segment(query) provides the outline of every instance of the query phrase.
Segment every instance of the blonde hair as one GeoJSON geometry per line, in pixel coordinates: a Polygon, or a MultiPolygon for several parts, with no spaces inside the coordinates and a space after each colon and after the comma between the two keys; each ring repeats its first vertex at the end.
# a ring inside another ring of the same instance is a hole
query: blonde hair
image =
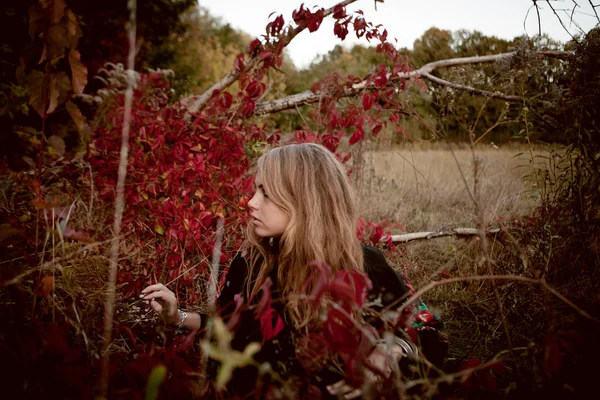
{"type": "Polygon", "coordinates": [[[269,239],[257,237],[252,226],[248,227],[246,244],[249,260],[249,270],[246,288],[248,297],[255,296],[275,265],[279,266],[277,279],[282,299],[286,300],[287,316],[296,328],[312,328],[319,318],[309,307],[305,300],[299,299],[299,295],[309,294],[317,275],[308,266],[314,260],[326,262],[334,273],[341,270],[354,270],[363,271],[363,251],[356,234],[357,210],[355,195],[348,178],[346,170],[330,151],[318,144],[306,143],[288,145],[272,149],[260,157],[257,164],[257,174],[261,177],[264,188],[272,201],[290,216],[290,222],[280,238],[278,252],[269,245],[269,239]]]}

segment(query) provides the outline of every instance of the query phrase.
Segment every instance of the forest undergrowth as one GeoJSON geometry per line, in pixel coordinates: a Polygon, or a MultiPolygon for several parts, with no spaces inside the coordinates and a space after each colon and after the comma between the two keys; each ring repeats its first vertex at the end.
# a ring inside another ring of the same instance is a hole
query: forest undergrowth
{"type": "MultiPolygon", "coordinates": [[[[187,100],[172,97],[172,71],[135,72],[135,1],[129,1],[128,64],[106,63],[98,72],[93,94],[84,93],[88,75],[78,50],[82,36],[79,20],[63,1],[38,2],[29,9],[31,41],[9,93],[16,106],[1,116],[19,145],[3,154],[0,181],[0,319],[0,357],[6,366],[0,385],[9,398],[215,398],[226,377],[206,382],[206,353],[219,343],[219,362],[230,367],[256,365],[249,352],[239,353],[228,347],[231,337],[218,317],[208,332],[182,333],[165,326],[138,296],[144,286],[161,281],[177,293],[182,309],[212,313],[210,298],[242,240],[252,186],[252,164],[265,149],[283,143],[285,134],[254,113],[269,89],[268,71],[282,67],[284,47],[303,29],[318,30],[326,11],[301,8],[293,13],[294,25],[286,26],[282,16],[274,16],[261,40],[256,39],[234,60],[235,91],[222,87],[187,100]],[[218,233],[224,223],[226,235],[218,233]]],[[[450,344],[448,357],[440,369],[421,356],[403,373],[397,370],[380,385],[364,384],[365,395],[399,398],[481,398],[580,397],[595,386],[595,365],[600,355],[600,230],[599,65],[600,31],[596,29],[574,45],[551,103],[527,99],[511,110],[511,124],[519,125],[518,150],[479,140],[504,121],[505,113],[479,137],[478,122],[489,105],[486,98],[467,131],[468,143],[450,145],[440,133],[433,150],[415,140],[400,149],[382,146],[389,141],[379,132],[403,130],[399,115],[408,115],[401,93],[406,90],[425,91],[423,82],[406,78],[412,69],[387,38],[387,32],[344,9],[349,0],[327,10],[335,22],[334,34],[343,40],[350,31],[378,42],[377,51],[385,60],[359,92],[354,86],[358,78],[334,74],[315,83],[313,92],[326,93],[301,117],[304,124],[288,136],[295,142],[318,142],[333,151],[347,165],[359,193],[362,218],[357,233],[363,242],[381,247],[391,264],[410,279],[415,289],[404,302],[405,306],[421,297],[445,320],[450,344]],[[425,230],[449,230],[460,227],[478,228],[478,234],[394,244],[390,235],[425,230]],[[559,149],[548,152],[532,144],[534,133],[553,128],[565,139],[559,149]]],[[[268,393],[273,398],[298,398],[297,381],[280,379],[267,365],[256,366],[274,385],[268,393]]],[[[364,379],[364,353],[348,355],[348,377],[364,379]]],[[[325,288],[336,283],[352,294],[357,288],[339,276],[324,276],[325,288]]],[[[355,327],[327,314],[327,321],[341,334],[355,327]]],[[[345,348],[357,349],[366,328],[362,327],[345,348]]],[[[515,76],[516,86],[530,78],[523,67],[515,76]]],[[[336,303],[331,299],[311,294],[307,300],[336,303]]],[[[529,59],[523,54],[513,62],[520,68],[529,59]]],[[[310,349],[300,349],[299,357],[316,356],[310,349]]],[[[355,311],[364,306],[360,299],[348,306],[355,311]]],[[[336,343],[322,341],[330,351],[336,343]]],[[[534,58],[537,67],[549,64],[534,58]]]]}

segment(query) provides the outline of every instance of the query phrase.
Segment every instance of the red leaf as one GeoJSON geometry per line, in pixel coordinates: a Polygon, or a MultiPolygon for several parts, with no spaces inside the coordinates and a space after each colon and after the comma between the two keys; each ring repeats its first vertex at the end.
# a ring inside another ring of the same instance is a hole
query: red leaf
{"type": "Polygon", "coordinates": [[[244,58],[245,58],[244,54],[241,53],[235,58],[234,63],[234,69],[239,72],[243,72],[245,68],[244,63],[244,58]]]}
{"type": "Polygon", "coordinates": [[[254,112],[255,108],[255,102],[248,98],[242,110],[241,114],[244,116],[248,116],[252,114],[254,112]]]}
{"type": "Polygon", "coordinates": [[[378,244],[383,236],[383,228],[377,225],[377,224],[372,223],[370,224],[373,229],[370,239],[371,241],[374,245],[378,244]]]}
{"type": "Polygon", "coordinates": [[[363,139],[365,135],[363,130],[361,129],[357,129],[352,135],[349,140],[349,144],[352,145],[363,139]]]}
{"type": "Polygon", "coordinates": [[[364,95],[362,99],[362,105],[365,111],[367,111],[372,108],[373,104],[375,100],[375,96],[371,94],[368,93],[364,95]]]}
{"type": "Polygon", "coordinates": [[[221,93],[220,102],[221,107],[227,109],[232,105],[233,97],[230,93],[226,92],[221,93]]]}
{"type": "Polygon", "coordinates": [[[328,312],[327,319],[323,326],[323,336],[332,350],[338,353],[347,355],[355,353],[360,343],[359,339],[359,335],[353,322],[347,315],[340,310],[336,309],[332,309],[328,312]]]}
{"type": "Polygon", "coordinates": [[[344,6],[340,4],[338,4],[334,6],[333,17],[334,19],[338,19],[345,18],[347,15],[346,10],[344,6]]]}
{"type": "Polygon", "coordinates": [[[324,10],[322,7],[321,9],[314,13],[310,16],[307,22],[307,27],[310,33],[314,32],[319,29],[320,26],[323,20],[324,14],[324,10]]]}
{"type": "Polygon", "coordinates": [[[261,52],[260,57],[260,59],[264,61],[272,57],[272,51],[268,50],[264,50],[266,51],[261,52]]]}
{"type": "Polygon", "coordinates": [[[353,306],[360,308],[363,306],[366,300],[368,291],[372,288],[372,284],[367,276],[359,272],[342,270],[342,271],[337,272],[329,287],[332,299],[342,304],[342,305],[347,311],[351,310],[353,306]]]}
{"type": "Polygon", "coordinates": [[[364,34],[366,31],[366,27],[367,25],[365,20],[361,17],[356,17],[354,21],[354,27],[356,34],[357,38],[361,38],[364,34]]]}
{"type": "Polygon", "coordinates": [[[326,148],[332,152],[335,152],[339,143],[340,139],[339,137],[328,134],[321,136],[321,142],[326,148]]]}
{"type": "Polygon", "coordinates": [[[259,39],[254,39],[250,44],[248,47],[248,53],[253,56],[256,50],[262,46],[262,45],[259,39]]]}
{"type": "Polygon", "coordinates": [[[334,25],[334,34],[342,40],[344,40],[349,32],[347,23],[341,23],[337,20],[334,25]]]}
{"type": "Polygon", "coordinates": [[[268,310],[261,315],[260,319],[261,327],[261,331],[263,338],[263,342],[270,340],[279,334],[283,330],[284,326],[282,319],[279,315],[273,308],[269,308],[268,310]],[[273,323],[273,319],[275,319],[275,323],[273,323]]]}
{"type": "MultiPolygon", "coordinates": [[[[329,287],[329,278],[331,274],[331,269],[328,264],[322,262],[314,261],[309,264],[309,268],[314,269],[313,273],[317,273],[319,274],[317,279],[313,286],[311,293],[309,297],[313,303],[314,308],[316,309],[323,295],[329,287]]],[[[305,283],[302,292],[304,293],[306,289],[312,280],[312,275],[305,283]]]]}
{"type": "Polygon", "coordinates": [[[304,8],[303,2],[298,10],[294,10],[292,14],[292,17],[296,24],[300,25],[300,24],[305,18],[306,13],[311,11],[304,8]]]}
{"type": "Polygon", "coordinates": [[[382,129],[382,124],[377,124],[377,125],[373,127],[372,132],[372,133],[375,137],[382,129]]]}
{"type": "Polygon", "coordinates": [[[375,75],[373,81],[375,85],[377,88],[381,88],[386,86],[388,81],[387,72],[384,66],[381,67],[379,73],[375,75]]]}
{"type": "Polygon", "coordinates": [[[267,26],[267,33],[271,35],[271,36],[275,36],[279,34],[284,24],[284,20],[283,18],[280,14],[274,21],[270,22],[267,26]]]}

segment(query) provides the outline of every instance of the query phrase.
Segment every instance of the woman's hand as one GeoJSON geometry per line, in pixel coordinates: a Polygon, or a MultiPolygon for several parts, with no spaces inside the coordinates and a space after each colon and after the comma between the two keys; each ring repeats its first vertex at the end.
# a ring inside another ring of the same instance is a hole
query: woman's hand
{"type": "Polygon", "coordinates": [[[156,284],[147,287],[142,290],[140,297],[146,300],[149,300],[149,304],[155,311],[161,315],[165,323],[172,325],[179,325],[181,320],[178,308],[178,302],[176,297],[172,291],[162,284],[156,284]]]}
{"type": "MultiPolygon", "coordinates": [[[[369,355],[366,360],[371,367],[379,371],[384,376],[380,376],[367,367],[365,370],[365,383],[371,384],[375,384],[383,377],[388,378],[391,374],[393,369],[392,364],[397,362],[402,358],[405,353],[402,347],[395,343],[391,350],[384,344],[380,342],[369,355]]],[[[355,388],[349,385],[343,380],[342,380],[326,387],[329,393],[345,399],[355,399],[363,395],[361,388],[355,388]]]]}

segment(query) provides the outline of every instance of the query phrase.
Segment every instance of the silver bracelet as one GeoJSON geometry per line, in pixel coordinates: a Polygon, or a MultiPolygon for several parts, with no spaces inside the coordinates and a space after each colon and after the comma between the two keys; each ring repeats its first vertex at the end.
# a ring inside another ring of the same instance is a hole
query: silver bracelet
{"type": "MultiPolygon", "coordinates": [[[[407,357],[411,356],[416,358],[419,354],[417,346],[413,343],[407,340],[394,336],[393,343],[402,349],[402,357],[407,357]]],[[[387,345],[387,341],[383,339],[379,339],[376,343],[387,345]]]]}
{"type": "Polygon", "coordinates": [[[178,328],[180,330],[185,330],[187,327],[185,323],[186,318],[187,320],[188,314],[184,311],[178,310],[178,312],[180,316],[180,322],[178,328]]]}

